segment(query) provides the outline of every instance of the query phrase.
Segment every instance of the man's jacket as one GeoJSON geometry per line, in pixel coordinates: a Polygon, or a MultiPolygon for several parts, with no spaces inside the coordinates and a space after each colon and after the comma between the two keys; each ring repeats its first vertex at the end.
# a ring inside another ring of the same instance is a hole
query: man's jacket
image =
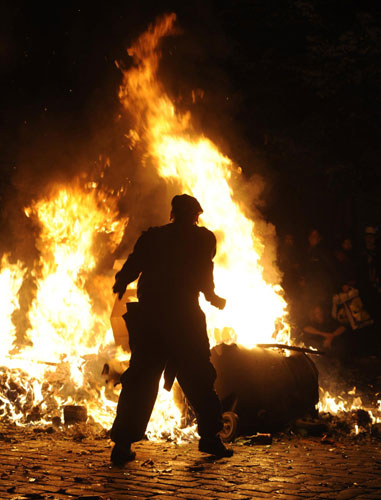
{"type": "Polygon", "coordinates": [[[198,296],[201,291],[207,300],[211,300],[214,295],[213,266],[213,258],[216,252],[216,239],[213,233],[206,228],[193,225],[185,225],[174,222],[163,226],[150,228],[139,237],[132,252],[122,268],[116,275],[116,284],[113,289],[122,289],[139,277],[137,294],[140,303],[150,305],[161,303],[172,304],[189,304],[198,303],[198,296]]]}

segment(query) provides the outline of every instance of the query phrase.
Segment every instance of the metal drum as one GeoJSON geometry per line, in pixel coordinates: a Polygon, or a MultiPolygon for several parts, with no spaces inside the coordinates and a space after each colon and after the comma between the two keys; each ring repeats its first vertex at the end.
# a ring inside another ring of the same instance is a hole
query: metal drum
{"type": "Polygon", "coordinates": [[[223,438],[227,440],[231,439],[237,434],[251,434],[255,432],[274,432],[282,430],[293,420],[316,413],[315,406],[318,402],[319,397],[318,386],[318,372],[312,360],[303,352],[291,352],[287,357],[283,351],[260,348],[247,349],[236,345],[221,344],[213,348],[211,352],[211,360],[217,372],[215,387],[223,407],[225,428],[223,438]]]}

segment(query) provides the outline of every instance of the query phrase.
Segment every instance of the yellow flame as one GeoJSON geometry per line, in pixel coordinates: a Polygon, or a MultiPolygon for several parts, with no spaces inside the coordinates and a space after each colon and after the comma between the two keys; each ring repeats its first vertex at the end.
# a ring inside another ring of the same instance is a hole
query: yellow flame
{"type": "Polygon", "coordinates": [[[179,442],[192,438],[196,435],[196,427],[193,425],[185,429],[181,429],[181,412],[175,403],[171,392],[164,390],[164,379],[163,376],[160,382],[160,387],[157,400],[155,404],[154,410],[149,423],[146,434],[149,439],[164,438],[172,441],[179,442]]]}
{"type": "Polygon", "coordinates": [[[14,342],[16,329],[12,319],[12,315],[19,307],[19,302],[18,295],[24,278],[25,270],[21,263],[9,264],[9,255],[3,255],[0,267],[0,294],[1,298],[0,305],[0,325],[1,330],[0,341],[0,359],[11,350],[14,342]]]}
{"type": "MultiPolygon", "coordinates": [[[[356,410],[361,409],[368,412],[372,424],[381,422],[381,401],[378,401],[378,408],[373,408],[367,407],[363,402],[360,396],[352,397],[347,396],[356,396],[356,387],[355,387],[345,395],[336,396],[326,391],[321,390],[319,401],[317,408],[319,412],[328,413],[335,415],[342,413],[355,411],[356,410]]],[[[355,423],[354,428],[355,435],[359,433],[359,426],[355,423]]]]}
{"type": "MultiPolygon", "coordinates": [[[[263,278],[263,259],[265,243],[259,236],[256,224],[249,216],[249,210],[239,196],[246,188],[240,169],[208,139],[195,131],[192,126],[190,113],[179,113],[162,86],[157,76],[160,56],[158,46],[162,37],[174,32],[175,14],[164,16],[144,33],[128,51],[134,62],[134,66],[123,74],[123,82],[119,94],[122,103],[135,120],[135,127],[126,134],[133,148],[140,141],[146,152],[143,161],[149,161],[156,166],[158,174],[170,184],[178,186],[177,191],[190,193],[198,198],[205,210],[201,222],[215,232],[218,240],[218,251],[215,261],[216,292],[227,299],[227,305],[223,312],[214,309],[202,299],[201,305],[207,316],[209,338],[212,345],[221,342],[237,342],[247,347],[253,347],[256,343],[273,342],[275,337],[282,342],[288,342],[289,330],[286,319],[286,306],[279,283],[267,283],[263,278]]],[[[173,434],[180,417],[171,397],[160,391],[148,431],[151,436],[159,435],[164,415],[168,432],[173,434]]]]}
{"type": "MultiPolygon", "coordinates": [[[[104,426],[109,426],[114,417],[116,401],[106,395],[106,388],[95,381],[90,387],[84,373],[89,355],[97,355],[100,345],[110,341],[111,335],[109,320],[112,299],[111,294],[112,276],[94,276],[101,253],[96,245],[99,235],[109,234],[105,251],[110,252],[120,243],[127,220],[118,218],[116,198],[103,191],[98,182],[90,181],[81,185],[79,181],[65,186],[56,186],[50,193],[25,209],[26,216],[37,220],[41,228],[37,242],[40,258],[34,269],[37,290],[29,314],[30,327],[27,333],[32,345],[6,360],[12,381],[5,381],[6,389],[16,392],[15,387],[22,386],[16,405],[0,393],[0,405],[8,408],[10,417],[16,421],[23,418],[26,407],[47,407],[47,393],[42,384],[63,386],[59,395],[51,394],[59,405],[86,401],[89,414],[104,426]],[[71,390],[71,386],[82,391],[80,396],[71,390]]],[[[128,51],[134,59],[135,66],[125,73],[119,96],[123,104],[136,120],[136,126],[126,134],[133,148],[139,142],[144,143],[146,157],[156,166],[158,174],[170,184],[176,184],[178,191],[189,192],[199,199],[206,213],[201,221],[216,233],[219,242],[215,270],[216,292],[227,298],[227,308],[222,312],[214,310],[202,301],[202,306],[207,315],[211,343],[236,341],[247,347],[276,338],[282,342],[288,341],[289,332],[286,319],[286,305],[278,282],[268,283],[263,277],[263,261],[266,241],[259,235],[258,224],[250,216],[250,211],[240,196],[246,188],[240,169],[209,140],[192,129],[191,114],[178,112],[157,78],[160,54],[158,47],[161,38],[173,32],[174,14],[161,18],[157,24],[149,28],[128,51]]],[[[8,353],[13,346],[16,330],[11,317],[19,307],[18,296],[25,271],[21,263],[10,264],[7,256],[2,257],[0,272],[0,289],[3,295],[0,309],[1,329],[1,353],[8,353]]],[[[179,431],[181,417],[171,395],[161,390],[147,433],[152,438],[165,435],[173,439],[179,439],[196,434],[194,428],[179,431]]],[[[320,410],[334,412],[348,410],[345,401],[335,399],[327,393],[320,403],[320,410]]],[[[371,415],[374,421],[379,421],[379,417],[371,415]]],[[[121,186],[118,196],[125,191],[121,186]]],[[[358,398],[356,405],[363,404],[358,398]]]]}
{"type": "Polygon", "coordinates": [[[221,340],[221,331],[225,341],[235,341],[247,347],[252,347],[257,343],[269,341],[278,334],[278,341],[287,341],[289,334],[286,318],[286,305],[278,283],[267,283],[263,278],[263,267],[261,261],[264,250],[264,243],[258,235],[255,222],[247,216],[248,209],[237,198],[244,185],[239,169],[209,140],[196,132],[192,127],[190,114],[178,112],[157,78],[159,59],[158,45],[162,37],[172,33],[176,16],[172,14],[161,18],[156,24],[148,29],[127,52],[134,58],[134,68],[124,72],[123,84],[120,90],[120,98],[125,107],[136,119],[136,130],[132,137],[144,140],[148,155],[157,168],[158,174],[169,182],[177,182],[180,191],[190,193],[198,198],[204,209],[202,220],[218,236],[218,252],[215,262],[215,279],[217,292],[228,299],[224,312],[216,312],[203,301],[202,306],[207,315],[211,345],[221,340]]]}
{"type": "MultiPolygon", "coordinates": [[[[72,355],[85,354],[88,347],[91,351],[103,342],[105,333],[109,328],[107,309],[102,317],[94,313],[91,297],[85,288],[88,279],[96,264],[95,254],[93,246],[97,234],[108,231],[112,228],[111,249],[115,247],[122,237],[126,220],[115,223],[117,213],[110,198],[107,204],[102,203],[103,194],[95,191],[84,191],[75,186],[58,188],[50,198],[40,200],[32,205],[30,211],[32,216],[36,216],[41,224],[41,231],[38,242],[41,258],[41,268],[36,296],[29,313],[31,327],[27,332],[34,348],[38,350],[41,359],[58,360],[62,354],[72,355]]],[[[110,289],[105,288],[104,294],[109,296],[109,304],[112,299],[110,289]]]]}
{"type": "MultiPolygon", "coordinates": [[[[101,390],[94,381],[91,387],[85,377],[87,356],[94,354],[111,338],[109,313],[113,299],[111,290],[113,276],[94,275],[97,262],[102,255],[115,249],[122,239],[127,219],[119,218],[116,203],[116,198],[106,193],[94,181],[82,186],[78,180],[69,185],[63,186],[56,185],[47,196],[35,202],[25,210],[26,215],[39,223],[40,230],[36,245],[41,254],[33,272],[37,289],[28,314],[30,327],[26,333],[31,345],[21,348],[16,356],[9,356],[6,361],[20,406],[27,403],[25,393],[29,399],[27,407],[46,407],[42,390],[43,384],[57,384],[61,389],[54,397],[58,407],[71,401],[72,397],[89,400],[89,414],[105,425],[112,423],[115,405],[111,401],[107,406],[102,399],[101,390]],[[101,234],[107,234],[107,238],[102,237],[102,245],[97,246],[101,234]],[[75,394],[79,390],[80,396],[75,394]]],[[[0,277],[0,287],[8,301],[2,300],[1,320],[6,334],[1,336],[2,344],[6,343],[3,352],[8,353],[12,345],[15,328],[11,317],[12,313],[18,306],[18,292],[21,286],[24,272],[20,264],[10,265],[3,256],[0,277]]],[[[6,405],[14,420],[21,419],[22,413],[3,399],[2,403],[6,405]]]]}

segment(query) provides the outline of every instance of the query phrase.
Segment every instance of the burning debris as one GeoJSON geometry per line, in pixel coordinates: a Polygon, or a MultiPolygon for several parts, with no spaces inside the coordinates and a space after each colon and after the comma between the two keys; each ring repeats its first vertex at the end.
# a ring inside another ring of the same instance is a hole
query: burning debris
{"type": "MultiPolygon", "coordinates": [[[[31,376],[27,370],[18,368],[9,368],[3,365],[0,369],[0,416],[2,421],[16,422],[19,426],[30,423],[39,424],[50,424],[51,422],[64,420],[68,425],[76,420],[70,416],[77,412],[83,416],[75,421],[85,421],[83,415],[88,409],[92,415],[101,400],[106,394],[110,413],[115,405],[116,397],[111,390],[104,387],[103,380],[100,374],[102,362],[106,359],[104,354],[100,353],[95,358],[88,357],[87,360],[81,359],[82,364],[81,369],[83,376],[83,383],[78,387],[71,377],[72,368],[69,360],[63,360],[59,363],[51,363],[48,367],[44,367],[40,375],[31,376]],[[64,404],[72,402],[74,406],[64,404]],[[80,406],[86,401],[86,407],[80,406]],[[81,410],[76,410],[72,408],[84,408],[81,410]]],[[[33,367],[34,363],[28,363],[33,367]]]]}
{"type": "Polygon", "coordinates": [[[87,412],[87,408],[84,406],[71,405],[67,405],[63,407],[64,421],[66,425],[82,422],[86,422],[88,417],[87,412]]]}

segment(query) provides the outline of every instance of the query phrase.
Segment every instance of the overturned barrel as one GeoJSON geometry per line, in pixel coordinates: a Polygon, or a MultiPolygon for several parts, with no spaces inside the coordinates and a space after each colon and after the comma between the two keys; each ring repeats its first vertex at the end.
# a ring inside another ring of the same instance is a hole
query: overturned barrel
{"type": "Polygon", "coordinates": [[[232,411],[238,415],[239,423],[239,434],[245,434],[259,432],[275,432],[283,429],[294,420],[315,413],[315,406],[318,402],[319,397],[318,386],[318,372],[313,362],[304,352],[292,352],[287,357],[283,351],[277,351],[260,348],[247,349],[236,345],[221,344],[213,348],[211,352],[211,360],[217,372],[215,387],[222,404],[224,411],[232,411]]]}

